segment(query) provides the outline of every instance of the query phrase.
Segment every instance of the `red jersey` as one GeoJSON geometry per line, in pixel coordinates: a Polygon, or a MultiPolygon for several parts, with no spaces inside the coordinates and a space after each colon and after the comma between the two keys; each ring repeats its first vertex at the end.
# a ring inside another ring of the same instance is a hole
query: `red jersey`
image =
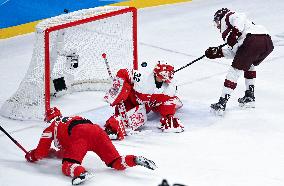
{"type": "Polygon", "coordinates": [[[104,161],[108,164],[116,158],[121,157],[111,142],[109,138],[102,128],[98,125],[91,122],[91,121],[78,116],[73,117],[58,117],[53,120],[50,125],[43,132],[38,145],[35,151],[35,156],[37,159],[41,159],[47,156],[51,145],[52,141],[54,141],[54,146],[59,148],[64,158],[68,158],[76,160],[81,162],[85,155],[87,151],[93,151],[104,161]]]}

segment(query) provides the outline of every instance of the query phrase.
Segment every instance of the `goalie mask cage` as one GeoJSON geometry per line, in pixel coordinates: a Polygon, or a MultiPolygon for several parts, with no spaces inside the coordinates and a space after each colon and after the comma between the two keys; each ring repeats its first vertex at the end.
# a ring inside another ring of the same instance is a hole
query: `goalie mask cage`
{"type": "Polygon", "coordinates": [[[50,102],[51,98],[59,96],[76,91],[97,90],[106,90],[111,83],[102,54],[106,53],[108,57],[108,61],[113,75],[121,68],[132,68],[137,69],[137,9],[132,7],[108,6],[104,6],[76,11],[47,19],[41,22],[36,26],[34,50],[29,68],[17,91],[1,107],[1,115],[10,118],[24,120],[43,120],[47,109],[50,109],[50,102]]]}

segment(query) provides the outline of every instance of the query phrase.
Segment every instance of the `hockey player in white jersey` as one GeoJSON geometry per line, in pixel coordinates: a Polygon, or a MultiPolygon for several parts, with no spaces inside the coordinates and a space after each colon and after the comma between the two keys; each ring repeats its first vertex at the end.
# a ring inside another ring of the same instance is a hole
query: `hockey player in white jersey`
{"type": "Polygon", "coordinates": [[[259,65],[273,50],[273,44],[270,36],[267,30],[262,26],[256,24],[248,19],[245,14],[231,11],[226,8],[222,8],[215,13],[214,18],[214,23],[219,30],[223,39],[228,45],[228,47],[209,47],[205,52],[205,57],[212,59],[224,57],[229,58],[233,58],[233,62],[228,71],[220,99],[217,103],[211,104],[211,109],[219,115],[223,115],[226,107],[226,104],[231,94],[237,85],[237,81],[242,72],[244,72],[244,74],[246,89],[244,97],[238,99],[239,105],[242,107],[254,107],[255,101],[254,91],[256,74],[255,66],[259,65]]]}
{"type": "Polygon", "coordinates": [[[115,107],[115,114],[108,119],[105,124],[106,132],[114,139],[122,140],[128,131],[132,131],[135,130],[144,124],[147,120],[147,114],[151,111],[158,112],[161,116],[160,122],[161,124],[160,129],[164,132],[183,132],[184,128],[180,120],[174,116],[177,109],[182,106],[182,104],[176,94],[176,86],[173,79],[174,75],[174,67],[167,63],[159,61],[155,67],[149,71],[148,67],[144,67],[141,71],[130,69],[120,69],[113,81],[113,85],[107,93],[105,98],[110,104],[110,105],[115,107]]]}

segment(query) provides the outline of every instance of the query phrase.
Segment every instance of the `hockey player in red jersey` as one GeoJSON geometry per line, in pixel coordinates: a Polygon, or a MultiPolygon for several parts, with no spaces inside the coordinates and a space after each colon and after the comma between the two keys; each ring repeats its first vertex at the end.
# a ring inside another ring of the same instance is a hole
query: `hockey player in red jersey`
{"type": "Polygon", "coordinates": [[[238,99],[239,105],[242,107],[255,107],[255,98],[254,93],[256,73],[255,66],[259,65],[273,50],[274,48],[271,38],[266,29],[262,26],[256,24],[248,19],[245,14],[231,11],[226,8],[222,8],[215,13],[214,18],[215,25],[219,29],[223,39],[228,45],[228,47],[209,47],[205,52],[205,57],[212,59],[224,57],[233,59],[232,65],[230,67],[225,80],[221,96],[218,102],[211,105],[212,110],[219,115],[223,115],[226,107],[226,104],[231,94],[237,85],[237,81],[242,72],[244,72],[244,74],[246,89],[244,97],[238,99]]]}
{"type": "Polygon", "coordinates": [[[113,81],[113,85],[104,98],[110,103],[110,105],[115,107],[115,114],[108,119],[105,126],[108,134],[114,135],[114,139],[122,140],[128,131],[132,131],[135,130],[141,126],[146,122],[147,118],[146,114],[152,111],[159,113],[161,116],[160,120],[161,124],[160,129],[164,132],[183,132],[184,128],[180,120],[174,116],[177,108],[181,107],[182,105],[179,99],[176,95],[176,86],[173,80],[174,74],[174,67],[167,63],[158,61],[154,69],[148,69],[146,62],[142,63],[145,65],[141,71],[130,69],[120,69],[113,81]]]}
{"type": "Polygon", "coordinates": [[[153,170],[156,167],[154,162],[143,157],[131,155],[121,156],[116,149],[108,136],[102,128],[96,124],[94,124],[89,120],[79,116],[69,117],[63,117],[58,109],[54,107],[47,112],[46,120],[49,125],[43,132],[39,142],[37,148],[28,152],[25,157],[28,162],[34,162],[49,156],[56,156],[62,159],[62,173],[72,177],[72,184],[77,185],[88,179],[92,176],[81,164],[84,157],[88,151],[92,151],[96,153],[106,165],[117,170],[123,170],[129,167],[140,165],[153,170]],[[57,151],[51,148],[50,149],[52,141],[59,150],[57,151]]]}

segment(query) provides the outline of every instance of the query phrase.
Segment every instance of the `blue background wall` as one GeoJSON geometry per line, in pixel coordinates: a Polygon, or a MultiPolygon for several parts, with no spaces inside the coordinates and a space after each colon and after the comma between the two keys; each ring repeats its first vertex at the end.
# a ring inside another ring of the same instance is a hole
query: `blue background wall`
{"type": "Polygon", "coordinates": [[[190,1],[192,0],[0,0],[0,39],[5,39],[16,36],[29,33],[34,32],[36,25],[43,19],[66,13],[63,11],[66,9],[70,12],[75,11],[81,9],[89,8],[101,6],[112,4],[116,6],[129,6],[133,7],[140,8],[155,6],[166,4],[170,4],[190,1]]]}
{"type": "Polygon", "coordinates": [[[126,0],[0,0],[0,29],[18,25],[35,21],[54,16],[59,15],[64,13],[64,9],[70,10],[70,12],[85,8],[96,7],[115,3],[124,1],[126,0]]]}

